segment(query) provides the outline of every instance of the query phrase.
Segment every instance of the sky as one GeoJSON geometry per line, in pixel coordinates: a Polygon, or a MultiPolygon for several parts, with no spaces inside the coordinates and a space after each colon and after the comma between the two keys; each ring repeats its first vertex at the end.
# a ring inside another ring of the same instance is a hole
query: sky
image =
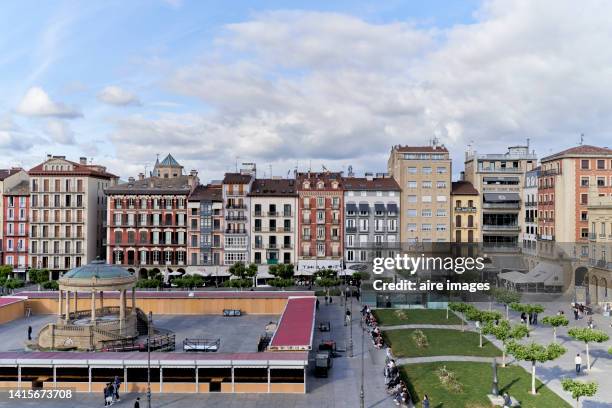
{"type": "Polygon", "coordinates": [[[586,144],[612,147],[612,1],[537,0],[323,1],[225,1],[151,0],[88,2],[11,0],[0,6],[0,167],[21,166],[28,169],[43,161],[47,154],[64,155],[73,160],[85,156],[125,179],[151,169],[156,157],[170,153],[188,170],[197,168],[202,182],[218,179],[244,162],[257,162],[258,176],[286,176],[294,170],[347,170],[350,165],[356,173],[384,171],[392,145],[426,145],[435,137],[452,151],[454,175],[463,169],[464,152],[469,146],[481,153],[504,153],[508,145],[529,144],[540,157],[578,144],[582,133],[586,144]]]}

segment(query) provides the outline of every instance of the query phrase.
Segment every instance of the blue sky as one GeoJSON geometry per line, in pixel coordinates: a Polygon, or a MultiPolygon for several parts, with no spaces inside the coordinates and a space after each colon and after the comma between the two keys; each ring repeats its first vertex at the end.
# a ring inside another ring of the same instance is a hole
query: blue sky
{"type": "Polygon", "coordinates": [[[485,151],[504,151],[506,145],[520,143],[529,137],[540,156],[552,152],[551,137],[563,148],[575,144],[584,131],[587,143],[605,145],[610,131],[610,69],[612,56],[607,45],[611,23],[607,2],[587,1],[583,7],[571,1],[397,1],[175,1],[40,2],[26,1],[5,2],[0,10],[0,91],[0,151],[4,157],[2,167],[36,165],[48,153],[91,157],[126,179],[153,163],[156,154],[172,153],[188,168],[198,168],[203,179],[217,178],[237,161],[257,161],[259,168],[280,176],[297,166],[345,169],[350,164],[359,172],[385,170],[387,153],[392,144],[425,144],[435,136],[453,150],[455,174],[460,171],[462,154],[469,143],[485,151]]]}

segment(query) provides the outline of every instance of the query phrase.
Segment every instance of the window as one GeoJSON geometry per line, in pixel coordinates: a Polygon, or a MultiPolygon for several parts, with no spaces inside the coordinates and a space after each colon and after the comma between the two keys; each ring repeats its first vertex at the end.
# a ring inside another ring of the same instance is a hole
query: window
{"type": "Polygon", "coordinates": [[[588,228],[581,228],[581,238],[588,238],[589,233],[588,232],[588,228]]]}
{"type": "Polygon", "coordinates": [[[410,203],[416,203],[417,201],[417,196],[415,195],[408,195],[407,198],[407,202],[410,203]]]}
{"type": "Polygon", "coordinates": [[[432,227],[431,224],[422,224],[422,231],[431,231],[432,227]]]}
{"type": "Polygon", "coordinates": [[[588,194],[581,194],[581,204],[583,205],[587,205],[588,203],[588,194]]]}
{"type": "Polygon", "coordinates": [[[599,159],[597,161],[597,169],[605,169],[605,160],[599,159]]]}
{"type": "Polygon", "coordinates": [[[430,167],[423,167],[422,169],[422,173],[425,174],[431,174],[432,172],[432,168],[430,167]]]}
{"type": "MultiPolygon", "coordinates": [[[[407,170],[408,174],[417,174],[417,168],[415,167],[408,167],[407,170]]],[[[34,191],[36,191],[35,188],[34,191]]]]}
{"type": "Polygon", "coordinates": [[[447,212],[446,209],[437,209],[436,212],[436,216],[439,217],[445,217],[447,216],[447,212]]]}
{"type": "Polygon", "coordinates": [[[415,181],[408,181],[407,183],[407,187],[410,188],[417,188],[417,182],[415,181]]]}
{"type": "Polygon", "coordinates": [[[446,182],[444,181],[437,181],[436,186],[438,186],[436,187],[440,189],[442,188],[446,188],[446,182]]]}
{"type": "Polygon", "coordinates": [[[446,167],[437,167],[436,171],[437,171],[438,174],[443,174],[447,173],[447,171],[446,167]]]}
{"type": "Polygon", "coordinates": [[[605,187],[605,177],[597,177],[597,187],[605,187]]]}
{"type": "Polygon", "coordinates": [[[581,214],[581,221],[587,221],[588,219],[588,212],[586,211],[582,211],[581,214]]]}
{"type": "Polygon", "coordinates": [[[437,202],[446,202],[447,200],[447,196],[443,195],[438,195],[437,198],[437,202]]]}
{"type": "Polygon", "coordinates": [[[421,213],[422,217],[431,217],[432,215],[432,210],[430,209],[423,209],[421,213]]]}
{"type": "Polygon", "coordinates": [[[432,202],[432,196],[422,196],[422,202],[432,202]]]}
{"type": "Polygon", "coordinates": [[[589,169],[589,160],[581,160],[581,169],[589,169]]]}
{"type": "Polygon", "coordinates": [[[407,212],[407,216],[410,217],[416,217],[417,215],[417,210],[415,209],[408,209],[407,212]]]}
{"type": "Polygon", "coordinates": [[[439,231],[446,231],[447,228],[446,224],[437,224],[436,226],[436,230],[439,231]]]}
{"type": "Polygon", "coordinates": [[[432,181],[423,181],[422,184],[422,188],[431,188],[432,186],[432,181]]]}
{"type": "Polygon", "coordinates": [[[588,187],[589,185],[589,177],[581,177],[581,178],[580,182],[582,187],[588,187]]]}
{"type": "Polygon", "coordinates": [[[415,223],[408,223],[407,226],[407,230],[411,232],[413,232],[417,230],[417,224],[415,223]]]}

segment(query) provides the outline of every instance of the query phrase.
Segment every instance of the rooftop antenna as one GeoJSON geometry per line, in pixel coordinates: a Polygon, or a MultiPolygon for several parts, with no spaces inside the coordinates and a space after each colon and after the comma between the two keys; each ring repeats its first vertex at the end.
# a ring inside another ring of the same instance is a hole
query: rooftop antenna
{"type": "Polygon", "coordinates": [[[581,133],[580,138],[580,143],[578,144],[583,145],[584,141],[584,133],[581,133]]]}
{"type": "Polygon", "coordinates": [[[527,145],[527,151],[529,150],[530,140],[530,138],[528,138],[526,139],[527,145]]]}
{"type": "Polygon", "coordinates": [[[272,168],[272,164],[271,163],[269,164],[270,178],[273,178],[272,168]]]}
{"type": "Polygon", "coordinates": [[[237,174],[238,170],[238,164],[239,156],[235,156],[235,171],[237,174]]]}

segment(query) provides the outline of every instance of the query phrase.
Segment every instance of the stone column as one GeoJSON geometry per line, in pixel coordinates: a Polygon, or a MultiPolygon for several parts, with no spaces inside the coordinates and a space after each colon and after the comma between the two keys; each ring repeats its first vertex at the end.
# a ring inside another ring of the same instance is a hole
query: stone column
{"type": "Polygon", "coordinates": [[[132,289],[132,298],[131,303],[132,309],[132,313],[136,313],[136,289],[134,286],[132,289]]]}
{"type": "Polygon", "coordinates": [[[92,323],[95,322],[96,316],[96,304],[95,295],[96,291],[94,290],[92,290],[91,295],[91,317],[92,323]]]}
{"type": "Polygon", "coordinates": [[[78,291],[75,291],[74,294],[74,309],[75,315],[78,311],[78,291]]]}
{"type": "Polygon", "coordinates": [[[61,288],[58,292],[58,317],[61,318],[63,313],[62,306],[62,291],[61,288]]]}
{"type": "Polygon", "coordinates": [[[68,322],[70,318],[70,291],[67,290],[66,292],[65,305],[66,310],[65,311],[65,321],[68,322]]]}
{"type": "Polygon", "coordinates": [[[104,306],[104,291],[100,291],[100,294],[101,308],[105,307],[104,306]]]}
{"type": "Polygon", "coordinates": [[[121,288],[120,293],[120,309],[119,313],[120,325],[120,334],[123,334],[125,323],[125,294],[126,290],[121,288]]]}

